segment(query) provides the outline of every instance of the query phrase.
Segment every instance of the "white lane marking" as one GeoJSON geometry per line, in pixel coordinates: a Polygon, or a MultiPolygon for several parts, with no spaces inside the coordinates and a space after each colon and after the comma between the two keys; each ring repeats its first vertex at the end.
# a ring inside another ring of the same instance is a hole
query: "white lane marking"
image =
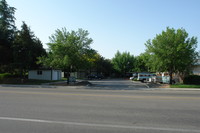
{"type": "Polygon", "coordinates": [[[18,121],[25,122],[32,122],[39,123],[56,124],[62,124],[66,125],[83,126],[94,127],[111,128],[121,128],[126,129],[145,130],[149,130],[164,131],[181,132],[185,132],[189,133],[187,132],[194,133],[200,133],[200,130],[190,129],[171,128],[165,128],[151,127],[135,126],[118,125],[104,124],[85,123],[75,122],[56,121],[47,120],[35,119],[16,118],[8,117],[0,117],[0,120],[18,121]]]}

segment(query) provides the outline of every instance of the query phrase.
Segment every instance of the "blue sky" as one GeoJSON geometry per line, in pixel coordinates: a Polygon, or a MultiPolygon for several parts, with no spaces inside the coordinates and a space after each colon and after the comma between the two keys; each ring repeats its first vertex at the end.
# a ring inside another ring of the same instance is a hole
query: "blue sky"
{"type": "MultiPolygon", "coordinates": [[[[55,33],[55,29],[60,29],[65,26],[69,31],[81,28],[89,31],[90,35],[89,35],[94,41],[91,47],[99,52],[103,57],[112,59],[117,51],[123,52],[127,51],[136,56],[146,51],[144,43],[149,39],[153,39],[158,34],[159,34],[169,26],[171,28],[184,28],[189,33],[189,37],[196,36],[200,40],[200,19],[199,15],[200,11],[200,0],[7,0],[8,4],[16,8],[15,16],[16,18],[16,25],[19,30],[24,20],[38,38],[42,41],[45,48],[47,48],[46,43],[49,43],[49,36],[55,33]]],[[[200,50],[199,43],[197,50],[200,50]]]]}

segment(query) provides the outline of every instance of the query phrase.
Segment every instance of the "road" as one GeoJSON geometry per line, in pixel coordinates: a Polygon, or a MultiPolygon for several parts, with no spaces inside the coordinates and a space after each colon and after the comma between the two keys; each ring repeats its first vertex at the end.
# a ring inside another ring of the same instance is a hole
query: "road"
{"type": "Polygon", "coordinates": [[[137,82],[130,82],[130,80],[115,79],[112,79],[108,80],[90,80],[90,82],[94,85],[92,89],[108,90],[139,90],[148,88],[148,87],[145,83],[137,82]]]}
{"type": "Polygon", "coordinates": [[[41,86],[0,86],[0,132],[5,133],[61,133],[65,132],[70,133],[126,133],[128,132],[141,133],[200,133],[200,91],[172,91],[160,89],[161,90],[150,90],[146,89],[138,90],[139,89],[133,90],[113,89],[114,88],[111,83],[121,82],[125,88],[131,84],[133,84],[127,81],[110,81],[109,83],[112,89],[96,89],[95,87],[100,88],[108,88],[109,85],[100,84],[96,86],[86,87],[63,87],[41,86]]]}

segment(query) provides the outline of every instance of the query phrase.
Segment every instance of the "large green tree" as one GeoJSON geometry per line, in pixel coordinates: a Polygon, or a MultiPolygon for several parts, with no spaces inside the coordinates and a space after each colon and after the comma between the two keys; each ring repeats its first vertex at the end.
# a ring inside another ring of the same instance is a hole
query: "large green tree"
{"type": "Polygon", "coordinates": [[[16,35],[14,43],[12,47],[13,51],[13,65],[16,69],[20,70],[21,73],[23,73],[30,69],[36,69],[39,67],[36,63],[38,59],[37,58],[41,56],[45,55],[46,52],[40,40],[38,39],[27,25],[24,21],[21,27],[21,31],[20,29],[17,33],[16,31],[16,35]]]}
{"type": "Polygon", "coordinates": [[[97,63],[98,68],[97,66],[98,69],[96,69],[103,73],[105,77],[108,77],[112,75],[110,74],[112,74],[114,70],[113,71],[113,66],[110,59],[106,59],[103,57],[102,56],[98,62],[97,63]]]}
{"type": "Polygon", "coordinates": [[[139,72],[148,72],[152,71],[151,68],[150,63],[149,65],[150,60],[150,56],[146,51],[145,53],[141,53],[139,56],[135,57],[136,60],[135,67],[134,71],[139,72]]]}
{"type": "Polygon", "coordinates": [[[98,75],[99,74],[102,74],[106,77],[110,76],[113,71],[113,67],[111,61],[107,59],[106,59],[99,54],[97,53],[92,55],[91,55],[89,59],[90,59],[91,69],[96,71],[98,75]]]}
{"type": "Polygon", "coordinates": [[[197,45],[197,38],[195,37],[188,38],[188,33],[183,28],[175,30],[176,29],[167,27],[166,31],[162,31],[162,33],[157,35],[156,36],[152,41],[148,40],[146,43],[147,51],[151,57],[152,59],[151,66],[157,71],[164,72],[168,72],[170,76],[170,85],[172,82],[172,74],[177,72],[183,74],[189,72],[190,69],[192,65],[195,61],[197,56],[198,55],[196,51],[195,52],[197,45]]]}
{"type": "Polygon", "coordinates": [[[120,53],[122,52],[117,51],[117,53],[116,53],[114,58],[112,59],[112,63],[114,68],[121,76],[125,76],[127,72],[131,72],[134,68],[135,64],[135,60],[134,56],[129,53],[130,52],[126,52],[120,53]]]}
{"type": "Polygon", "coordinates": [[[12,59],[12,52],[11,47],[14,39],[15,29],[16,31],[15,23],[15,19],[14,15],[15,11],[15,8],[8,5],[6,1],[7,0],[1,0],[0,3],[0,65],[1,71],[7,66],[11,63],[12,59]]]}
{"type": "Polygon", "coordinates": [[[45,66],[55,68],[59,68],[65,71],[70,71],[71,69],[76,70],[83,68],[88,64],[88,59],[91,53],[96,53],[91,49],[90,45],[93,41],[92,39],[87,36],[89,35],[88,31],[82,29],[78,29],[78,31],[72,31],[70,32],[65,28],[60,29],[56,30],[54,34],[51,36],[50,37],[50,43],[48,43],[49,49],[48,55],[46,56],[41,57],[39,63],[41,63],[45,66]]]}

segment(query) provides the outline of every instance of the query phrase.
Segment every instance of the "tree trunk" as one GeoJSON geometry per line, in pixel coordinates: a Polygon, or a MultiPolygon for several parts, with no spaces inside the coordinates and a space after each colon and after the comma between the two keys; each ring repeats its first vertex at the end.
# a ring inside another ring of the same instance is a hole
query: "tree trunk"
{"type": "Polygon", "coordinates": [[[172,80],[173,76],[172,77],[173,73],[174,72],[169,72],[170,80],[170,84],[171,86],[173,82],[173,78],[172,80]]]}

